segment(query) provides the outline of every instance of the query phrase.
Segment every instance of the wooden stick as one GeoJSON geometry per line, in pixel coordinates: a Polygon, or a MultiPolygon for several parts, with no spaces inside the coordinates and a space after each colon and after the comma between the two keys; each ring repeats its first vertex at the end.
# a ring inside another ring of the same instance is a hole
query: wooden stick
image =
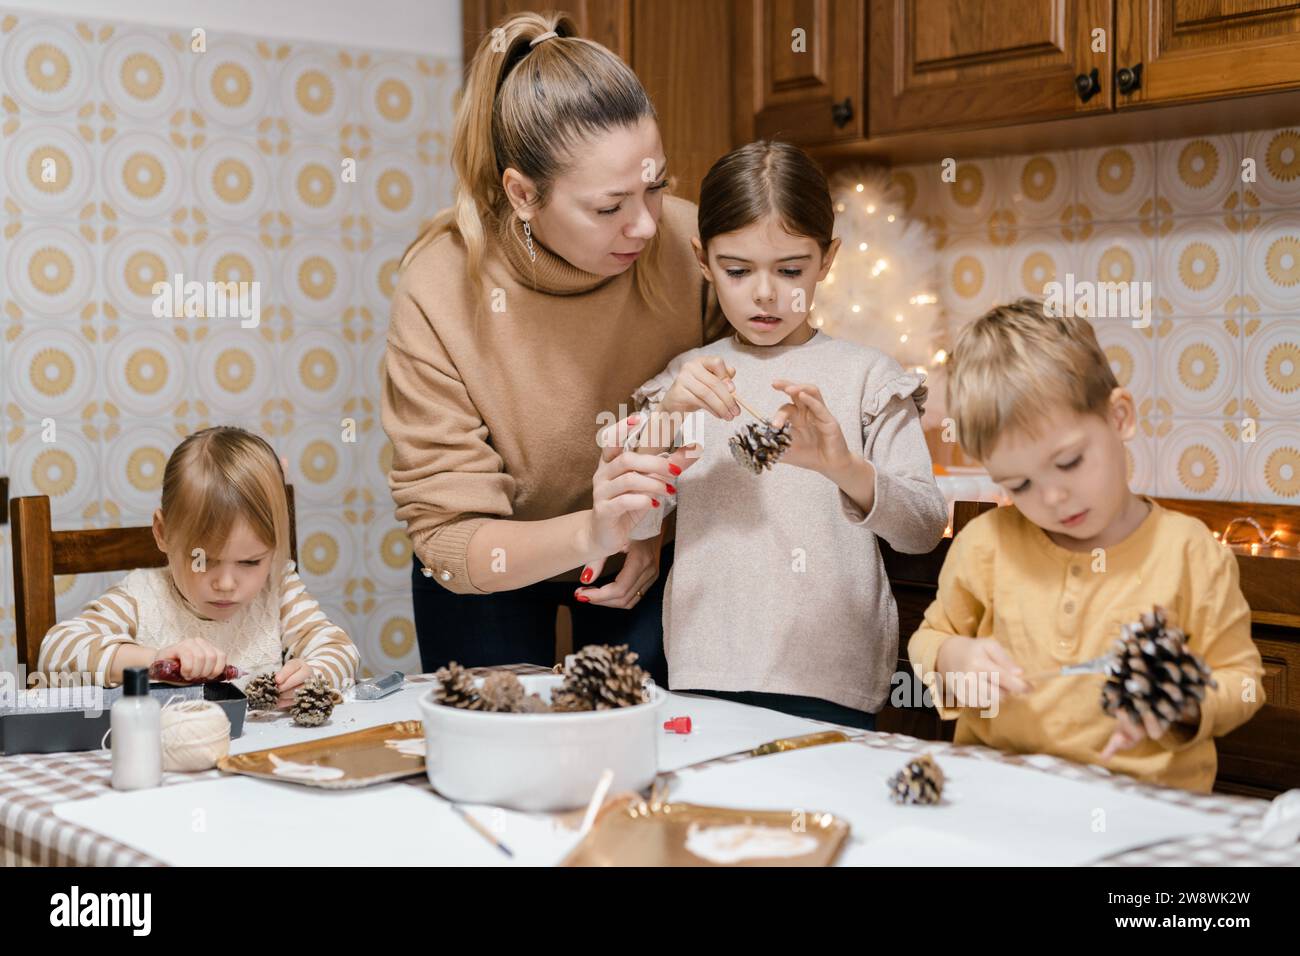
{"type": "Polygon", "coordinates": [[[464,808],[453,802],[449,802],[450,809],[459,816],[476,832],[508,857],[514,858],[512,850],[495,836],[491,831],[475,818],[464,808]]]}
{"type": "Polygon", "coordinates": [[[759,413],[738,394],[733,392],[732,396],[737,403],[746,411],[754,417],[765,423],[770,421],[767,417],[759,413]]]}

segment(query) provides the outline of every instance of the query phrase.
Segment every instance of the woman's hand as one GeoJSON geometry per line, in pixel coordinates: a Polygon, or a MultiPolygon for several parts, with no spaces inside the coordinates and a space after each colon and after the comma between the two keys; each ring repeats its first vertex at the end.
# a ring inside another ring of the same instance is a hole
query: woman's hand
{"type": "MultiPolygon", "coordinates": [[[[637,604],[658,578],[662,535],[657,535],[648,539],[631,541],[625,551],[627,557],[621,569],[612,582],[600,587],[580,587],[574,592],[578,600],[596,605],[630,609],[637,604]]],[[[600,558],[585,565],[582,581],[591,581],[598,578],[606,559],[600,558]]]]}
{"type": "Polygon", "coordinates": [[[176,660],[179,664],[181,676],[187,681],[214,680],[223,678],[227,662],[226,654],[208,642],[200,638],[192,638],[183,640],[159,649],[153,657],[153,661],[168,659],[176,660]]]}
{"type": "Polygon", "coordinates": [[[855,462],[855,457],[849,449],[840,425],[827,407],[819,389],[815,385],[794,383],[786,380],[777,380],[772,383],[773,388],[788,395],[790,401],[779,409],[772,419],[772,424],[778,428],[788,422],[791,426],[792,444],[780,458],[780,463],[802,467],[831,477],[845,473],[855,462]]]}
{"type": "Polygon", "coordinates": [[[307,661],[296,658],[286,663],[275,675],[278,693],[277,709],[285,709],[292,705],[297,691],[304,683],[316,675],[315,671],[307,661]]]}
{"type": "Polygon", "coordinates": [[[660,411],[671,414],[685,414],[702,408],[722,420],[731,420],[740,414],[740,408],[732,394],[735,390],[733,379],[736,371],[721,358],[714,355],[692,359],[685,363],[659,405],[660,411]]]}
{"type": "Polygon", "coordinates": [[[631,541],[631,532],[650,508],[661,507],[664,494],[675,493],[675,479],[695,460],[697,445],[685,446],[667,457],[624,450],[622,444],[629,432],[639,421],[638,416],[630,416],[600,433],[601,460],[593,477],[593,503],[586,531],[586,547],[591,554],[601,558],[627,549],[631,541]]]}

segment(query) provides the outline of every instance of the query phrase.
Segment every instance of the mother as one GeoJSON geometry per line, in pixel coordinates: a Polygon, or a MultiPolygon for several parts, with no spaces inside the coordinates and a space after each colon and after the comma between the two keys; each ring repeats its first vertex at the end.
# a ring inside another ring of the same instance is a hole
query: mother
{"type": "Polygon", "coordinates": [[[575,643],[630,643],[660,685],[666,685],[661,625],[662,580],[672,556],[657,540],[629,543],[628,531],[688,462],[599,448],[598,426],[614,419],[636,388],[683,351],[702,345],[724,326],[689,248],[697,224],[694,204],[665,194],[668,174],[654,108],[634,73],[600,44],[576,37],[568,17],[522,13],[485,37],[475,54],[456,115],[452,159],[457,179],[454,206],[440,213],[404,256],[388,334],[382,416],[394,453],[388,482],[414,548],[414,610],[422,666],[427,672],[453,659],[466,666],[554,661],[556,608],[571,607],[575,643]],[[613,580],[596,580],[608,555],[613,580]]]}

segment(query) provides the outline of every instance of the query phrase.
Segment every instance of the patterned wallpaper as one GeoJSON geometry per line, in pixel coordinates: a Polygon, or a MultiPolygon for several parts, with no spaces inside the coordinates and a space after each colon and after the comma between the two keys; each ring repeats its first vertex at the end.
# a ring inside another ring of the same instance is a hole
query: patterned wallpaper
{"type": "Polygon", "coordinates": [[[1172,497],[1300,503],[1300,129],[1289,129],[959,162],[952,182],[944,182],[939,163],[895,169],[909,212],[927,220],[939,238],[940,298],[954,329],[996,303],[1027,294],[1043,295],[1045,283],[1075,280],[1149,283],[1153,301],[1149,328],[1136,328],[1129,318],[1096,318],[1093,324],[1121,383],[1135,393],[1141,430],[1128,449],[1134,490],[1172,497]]]}
{"type": "MultiPolygon", "coordinates": [[[[367,669],[419,669],[409,599],[410,544],[395,520],[386,478],[390,449],[378,420],[379,375],[396,261],[423,219],[452,198],[446,152],[460,64],[418,56],[208,33],[205,52],[194,52],[188,31],[0,12],[0,262],[0,472],[11,477],[11,495],[48,494],[57,528],[146,524],[158,502],[163,465],[182,436],[209,424],[232,423],[260,432],[287,460],[296,494],[300,568],[329,615],[354,636],[367,669]],[[153,317],[153,283],[180,273],[188,280],[259,281],[260,324],[214,315],[153,317]],[[347,181],[345,159],[355,159],[355,181],[347,181]],[[355,441],[344,432],[343,419],[355,421],[355,441]]],[[[9,528],[0,531],[0,667],[13,669],[15,652],[9,528]]],[[[68,617],[120,576],[108,573],[59,579],[57,612],[68,617]]]]}

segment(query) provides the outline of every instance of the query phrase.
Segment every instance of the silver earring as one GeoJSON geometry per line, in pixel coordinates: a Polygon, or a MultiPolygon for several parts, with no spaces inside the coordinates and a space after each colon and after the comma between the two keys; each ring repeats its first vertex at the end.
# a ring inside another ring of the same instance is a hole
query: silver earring
{"type": "Polygon", "coordinates": [[[536,253],[533,242],[530,224],[527,220],[523,220],[523,228],[527,250],[531,261],[535,262],[536,258],[536,253]]]}

